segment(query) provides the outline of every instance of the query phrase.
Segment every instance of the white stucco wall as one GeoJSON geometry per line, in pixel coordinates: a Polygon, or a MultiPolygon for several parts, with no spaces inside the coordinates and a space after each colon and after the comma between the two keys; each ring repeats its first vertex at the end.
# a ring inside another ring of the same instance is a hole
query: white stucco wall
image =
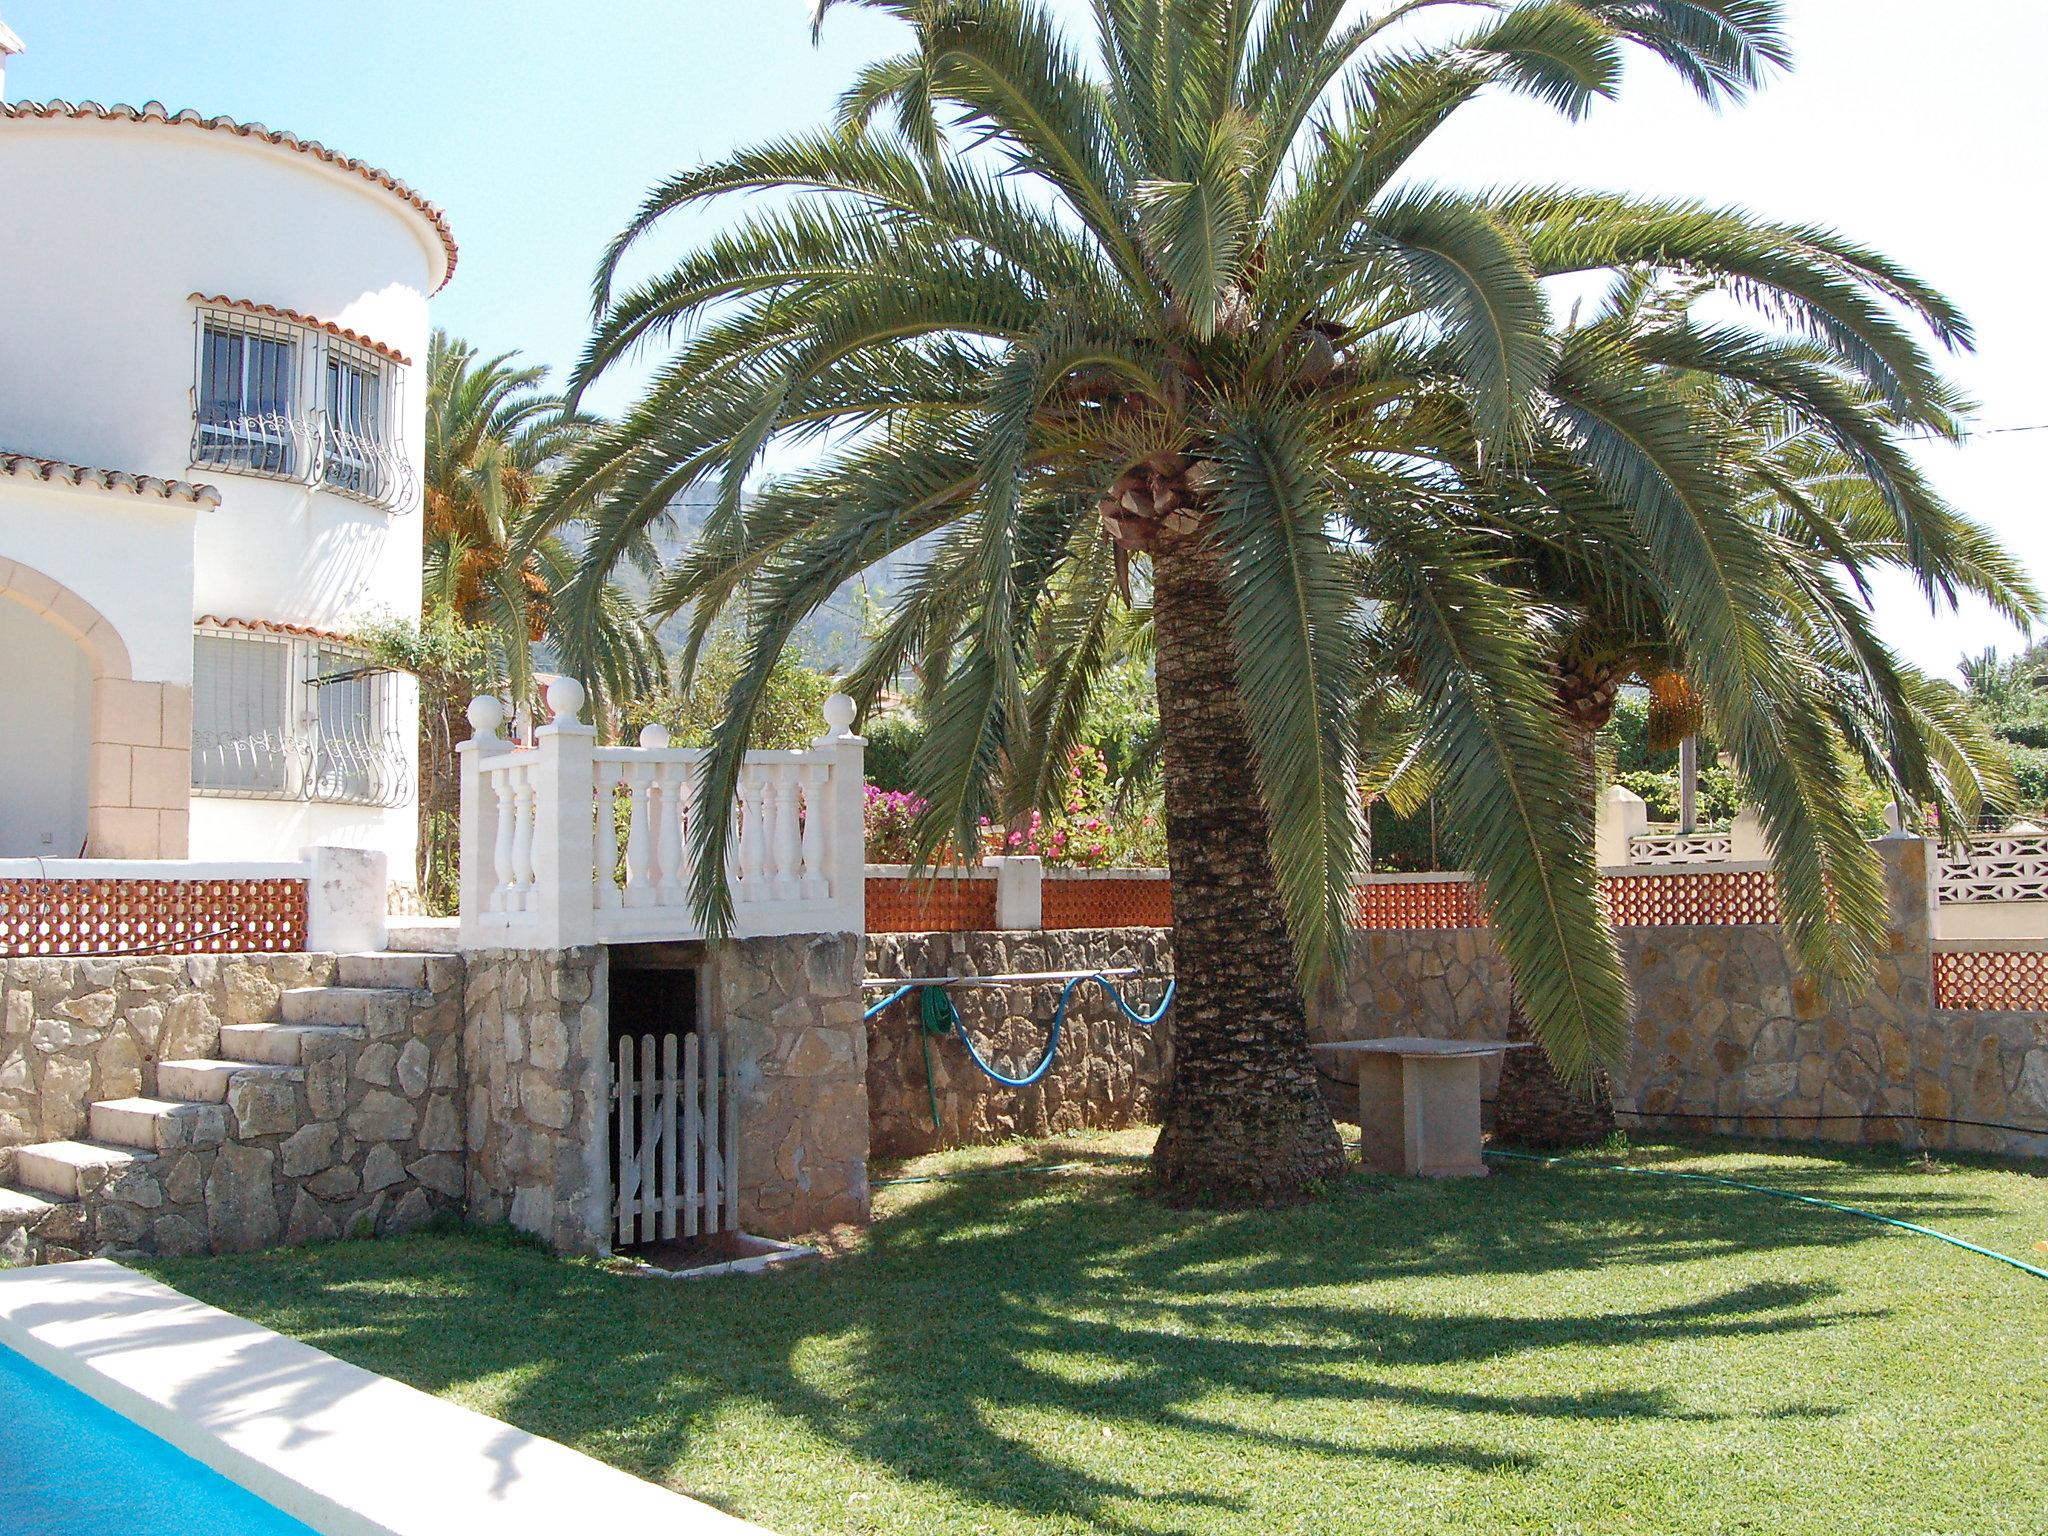
{"type": "Polygon", "coordinates": [[[377,850],[387,855],[390,879],[408,881],[413,878],[416,854],[416,808],[411,805],[391,811],[370,807],[310,802],[282,802],[195,795],[191,809],[191,857],[200,859],[237,859],[296,860],[305,848],[321,844],[377,850]]]}
{"type": "MultiPolygon", "coordinates": [[[[195,292],[269,304],[356,331],[406,356],[397,444],[417,481],[423,463],[428,300],[447,259],[430,221],[389,190],[288,147],[186,125],[0,118],[0,448],[93,466],[210,483],[223,493],[218,509],[145,505],[139,497],[82,512],[83,492],[17,489],[0,479],[0,555],[41,568],[116,621],[135,656],[136,676],[190,683],[193,621],[204,614],[345,632],[378,615],[418,612],[421,529],[417,491],[395,512],[318,488],[190,465],[196,353],[195,292]]],[[[412,868],[415,808],[383,809],[194,800],[192,854],[201,858],[265,858],[312,841],[360,841],[387,849],[396,873],[412,868]],[[305,837],[308,827],[332,824],[348,835],[305,837]]]]}
{"type": "Polygon", "coordinates": [[[0,857],[78,857],[86,832],[86,802],[83,788],[87,777],[92,674],[83,649],[48,620],[9,600],[0,603],[0,772],[0,857]]]}
{"type": "MultiPolygon", "coordinates": [[[[19,562],[58,583],[98,611],[121,634],[136,680],[190,684],[192,669],[192,593],[196,522],[216,515],[214,511],[185,502],[86,487],[56,486],[0,475],[0,558],[19,562]]],[[[0,432],[13,430],[4,406],[0,407],[0,432]]]]}

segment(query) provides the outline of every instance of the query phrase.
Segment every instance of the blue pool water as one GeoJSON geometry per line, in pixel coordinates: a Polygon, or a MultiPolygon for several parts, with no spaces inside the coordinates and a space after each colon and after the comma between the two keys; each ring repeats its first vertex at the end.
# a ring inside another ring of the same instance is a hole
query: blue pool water
{"type": "Polygon", "coordinates": [[[0,1532],[7,1536],[317,1536],[307,1527],[11,1350],[0,1347],[0,1532]]]}

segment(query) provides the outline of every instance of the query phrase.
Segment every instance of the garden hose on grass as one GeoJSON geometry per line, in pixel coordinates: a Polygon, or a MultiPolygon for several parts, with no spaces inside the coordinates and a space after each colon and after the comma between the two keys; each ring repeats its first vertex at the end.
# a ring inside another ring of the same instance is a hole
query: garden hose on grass
{"type": "Polygon", "coordinates": [[[1850,1215],[1937,1240],[1973,1254],[1998,1261],[2040,1280],[2048,1280],[2048,1270],[1926,1226],[1839,1202],[1712,1174],[1607,1163],[1588,1162],[1582,1159],[1487,1149],[1484,1156],[1519,1162],[1589,1168],[1686,1182],[1710,1184],[1850,1215]]]}

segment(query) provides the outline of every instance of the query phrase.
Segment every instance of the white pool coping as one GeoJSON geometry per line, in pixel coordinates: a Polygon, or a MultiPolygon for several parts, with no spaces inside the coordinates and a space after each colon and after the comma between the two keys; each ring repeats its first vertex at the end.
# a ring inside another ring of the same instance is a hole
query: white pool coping
{"type": "Polygon", "coordinates": [[[0,1342],[326,1536],[437,1536],[478,1531],[493,1536],[557,1536],[594,1529],[643,1529],[669,1536],[765,1536],[765,1529],[631,1476],[568,1448],[346,1363],[312,1347],[197,1301],[110,1260],[88,1261],[0,1272],[0,1342]]]}

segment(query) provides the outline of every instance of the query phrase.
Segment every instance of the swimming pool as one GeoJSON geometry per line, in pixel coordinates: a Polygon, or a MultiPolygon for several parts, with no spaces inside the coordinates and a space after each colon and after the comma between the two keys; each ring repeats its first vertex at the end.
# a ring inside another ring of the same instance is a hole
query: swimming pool
{"type": "Polygon", "coordinates": [[[308,1527],[6,1347],[0,1345],[0,1531],[7,1536],[316,1536],[308,1527]]]}

